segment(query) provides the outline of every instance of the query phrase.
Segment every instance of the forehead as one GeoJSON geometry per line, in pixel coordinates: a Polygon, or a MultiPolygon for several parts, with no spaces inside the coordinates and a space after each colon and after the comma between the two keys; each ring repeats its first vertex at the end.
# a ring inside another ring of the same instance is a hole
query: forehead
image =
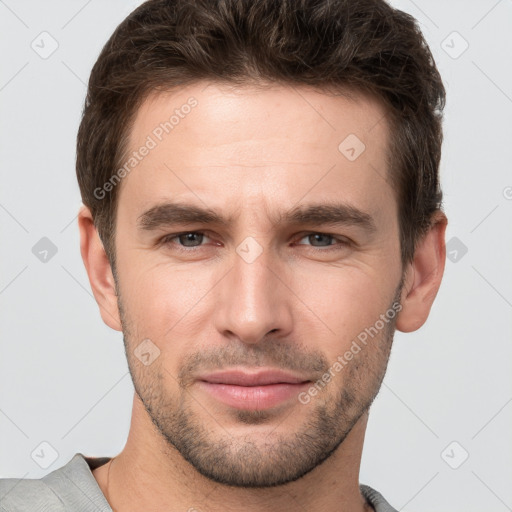
{"type": "Polygon", "coordinates": [[[137,207],[146,208],[153,200],[179,196],[199,200],[208,198],[210,206],[231,204],[234,211],[253,201],[264,208],[273,208],[269,203],[295,205],[304,196],[328,199],[340,194],[348,196],[353,203],[357,200],[368,203],[378,191],[392,198],[392,191],[387,182],[389,131],[384,106],[374,97],[354,93],[333,95],[311,87],[283,85],[269,87],[245,86],[235,88],[230,85],[207,82],[198,82],[182,89],[150,94],[138,110],[130,132],[125,163],[131,160],[121,184],[120,203],[127,201],[137,207]]]}

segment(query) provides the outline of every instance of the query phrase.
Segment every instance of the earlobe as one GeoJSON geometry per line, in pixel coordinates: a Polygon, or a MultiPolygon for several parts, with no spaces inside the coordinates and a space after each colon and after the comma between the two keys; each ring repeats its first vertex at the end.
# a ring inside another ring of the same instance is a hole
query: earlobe
{"type": "Polygon", "coordinates": [[[447,223],[447,219],[443,212],[438,211],[434,216],[430,229],[419,242],[414,255],[413,261],[408,264],[404,281],[401,299],[402,309],[397,318],[396,328],[403,332],[411,332],[420,328],[427,320],[431,307],[439,289],[444,271],[446,254],[445,241],[445,234],[447,223]]]}
{"type": "Polygon", "coordinates": [[[103,321],[110,327],[115,330],[122,331],[118,307],[115,283],[109,261],[94,223],[90,210],[85,206],[81,206],[78,216],[78,221],[80,236],[80,250],[94,296],[98,304],[103,321]]]}

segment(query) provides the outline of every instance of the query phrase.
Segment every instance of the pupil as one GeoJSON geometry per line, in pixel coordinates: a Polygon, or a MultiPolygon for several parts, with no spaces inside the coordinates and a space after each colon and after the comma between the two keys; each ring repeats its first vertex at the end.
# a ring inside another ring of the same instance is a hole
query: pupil
{"type": "MultiPolygon", "coordinates": [[[[203,235],[198,233],[189,233],[180,236],[182,242],[184,241],[183,245],[188,246],[193,246],[195,241],[200,244],[202,240],[203,235]],[[200,240],[194,240],[195,237],[200,237],[200,240]]],[[[325,238],[324,242],[329,240],[329,235],[318,234],[310,235],[310,239],[313,238],[313,246],[317,242],[322,242],[322,238],[325,238]]]]}
{"type": "Polygon", "coordinates": [[[330,237],[327,235],[320,234],[316,234],[311,236],[316,240],[314,241],[319,241],[321,242],[322,237],[327,239],[330,237]],[[318,240],[319,239],[321,240],[318,240]]]}
{"type": "Polygon", "coordinates": [[[185,242],[183,245],[187,246],[193,246],[194,238],[198,236],[201,237],[201,239],[198,241],[201,242],[202,240],[202,237],[203,235],[196,233],[188,233],[184,235],[181,235],[181,237],[184,237],[185,241],[185,242]],[[188,242],[192,242],[192,244],[190,245],[188,243],[188,242]]]}

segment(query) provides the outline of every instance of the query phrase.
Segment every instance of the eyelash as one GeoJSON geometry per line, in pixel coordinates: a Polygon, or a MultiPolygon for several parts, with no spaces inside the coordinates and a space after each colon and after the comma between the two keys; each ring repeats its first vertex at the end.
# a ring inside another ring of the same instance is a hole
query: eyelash
{"type": "MultiPolygon", "coordinates": [[[[352,245],[352,242],[348,239],[344,237],[339,238],[332,234],[319,232],[309,232],[304,234],[298,239],[299,241],[310,236],[317,235],[326,236],[338,241],[338,244],[333,244],[323,247],[308,246],[317,251],[326,252],[340,249],[352,245]]],[[[205,232],[199,231],[187,231],[179,233],[167,235],[161,239],[160,243],[163,245],[174,245],[179,252],[187,252],[189,253],[201,249],[203,245],[192,247],[187,247],[177,244],[172,244],[171,241],[180,237],[181,236],[189,234],[202,235],[208,237],[205,232]]],[[[298,244],[301,245],[308,245],[306,244],[298,244]]]]}

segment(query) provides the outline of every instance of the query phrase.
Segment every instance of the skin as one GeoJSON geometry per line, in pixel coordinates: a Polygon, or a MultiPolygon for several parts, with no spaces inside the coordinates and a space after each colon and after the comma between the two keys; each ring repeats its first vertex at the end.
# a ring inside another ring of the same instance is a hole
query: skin
{"type": "Polygon", "coordinates": [[[297,510],[354,511],[372,510],[360,493],[358,478],[368,411],[384,377],[395,327],[404,332],[416,331],[426,320],[444,273],[446,218],[440,211],[416,250],[413,262],[401,268],[397,200],[387,178],[386,157],[389,129],[381,103],[365,95],[334,96],[306,87],[275,86],[264,89],[246,86],[236,89],[203,81],[171,93],[151,94],[139,109],[130,134],[130,150],[138,149],[157,126],[192,96],[199,104],[120,182],[116,239],[116,280],[88,210],[84,205],[79,214],[82,256],[104,323],[122,333],[135,390],[131,424],[126,447],[113,461],[92,472],[115,511],[156,510],[235,511],[243,502],[245,511],[297,510]],[[292,370],[315,383],[351,346],[352,341],[399,300],[402,310],[305,405],[295,398],[263,411],[238,410],[217,401],[198,384],[197,377],[211,370],[262,366],[292,370]],[[141,231],[136,220],[149,208],[167,199],[209,208],[232,220],[227,225],[183,224],[141,231]],[[347,203],[373,217],[374,231],[350,223],[340,226],[278,222],[277,215],[298,205],[347,203]],[[367,146],[357,160],[349,161],[337,148],[351,132],[367,146]],[[144,339],[150,339],[160,354],[146,367],[133,352],[144,339]],[[236,250],[248,236],[257,241],[262,253],[248,264],[236,250]],[[188,244],[184,237],[164,240],[165,236],[199,231],[188,244]],[[314,238],[320,232],[333,237],[314,238]]]}

